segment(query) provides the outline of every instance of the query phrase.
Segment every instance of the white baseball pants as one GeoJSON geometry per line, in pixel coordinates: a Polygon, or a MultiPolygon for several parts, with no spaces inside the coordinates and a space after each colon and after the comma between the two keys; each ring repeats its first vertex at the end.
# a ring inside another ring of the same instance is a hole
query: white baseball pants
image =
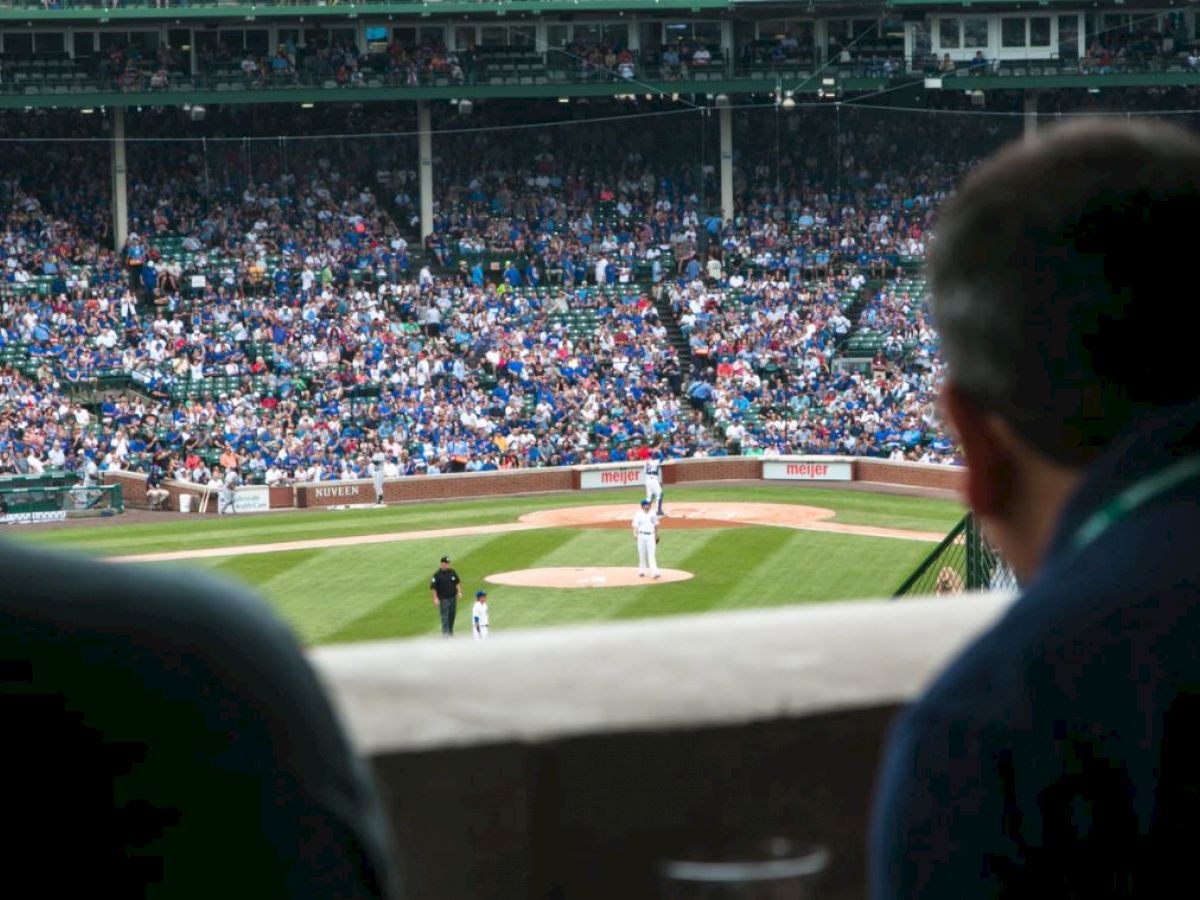
{"type": "Polygon", "coordinates": [[[639,564],[639,574],[643,574],[648,568],[653,576],[659,576],[659,570],[656,557],[655,535],[651,534],[645,534],[639,533],[637,537],[639,564]]]}

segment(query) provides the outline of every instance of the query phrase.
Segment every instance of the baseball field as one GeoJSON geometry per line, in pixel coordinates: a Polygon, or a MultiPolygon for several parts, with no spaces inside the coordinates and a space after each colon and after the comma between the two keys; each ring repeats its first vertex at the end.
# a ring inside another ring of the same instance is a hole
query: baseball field
{"type": "Polygon", "coordinates": [[[439,627],[428,584],[441,555],[449,555],[465,586],[456,629],[469,640],[469,610],[476,589],[489,591],[493,639],[520,628],[889,595],[964,513],[956,502],[855,491],[740,484],[670,488],[657,552],[664,579],[637,578],[637,556],[630,523],[643,493],[638,489],[430,503],[415,505],[222,517],[170,517],[138,523],[116,521],[15,534],[19,539],[67,548],[125,565],[171,566],[185,580],[198,570],[247,583],[264,595],[307,645],[437,634],[439,627]]]}

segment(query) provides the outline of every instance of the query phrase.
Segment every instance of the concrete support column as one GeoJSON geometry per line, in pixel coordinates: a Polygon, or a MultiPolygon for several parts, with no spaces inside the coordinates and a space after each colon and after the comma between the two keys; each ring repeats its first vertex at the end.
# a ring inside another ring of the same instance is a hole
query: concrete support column
{"type": "Polygon", "coordinates": [[[825,61],[826,50],[828,46],[828,35],[827,20],[824,18],[817,18],[813,24],[813,57],[817,65],[822,65],[825,61]]]}
{"type": "Polygon", "coordinates": [[[1029,89],[1024,92],[1024,138],[1029,139],[1035,137],[1038,129],[1038,102],[1039,94],[1037,90],[1029,89]]]}
{"type": "Polygon", "coordinates": [[[433,166],[431,120],[429,101],[419,100],[417,104],[419,179],[420,225],[422,242],[433,230],[433,166]]]}
{"type": "Polygon", "coordinates": [[[734,219],[733,149],[732,108],[728,102],[719,106],[720,174],[721,208],[723,220],[728,221],[734,219]]]}
{"type": "Polygon", "coordinates": [[[114,107],[112,123],[112,198],[114,249],[120,251],[124,247],[128,234],[128,205],[124,107],[114,107]]]}

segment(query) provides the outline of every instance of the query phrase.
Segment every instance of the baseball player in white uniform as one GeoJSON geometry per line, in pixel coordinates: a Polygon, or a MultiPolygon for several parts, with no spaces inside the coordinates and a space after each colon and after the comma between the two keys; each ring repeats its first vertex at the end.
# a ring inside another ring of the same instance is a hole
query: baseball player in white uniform
{"type": "Polygon", "coordinates": [[[487,592],[479,589],[476,593],[476,600],[473,606],[472,614],[473,626],[474,641],[484,641],[488,639],[489,633],[489,612],[487,604],[487,592]]]}
{"type": "Polygon", "coordinates": [[[638,577],[645,577],[647,567],[655,580],[660,577],[656,556],[656,547],[658,536],[658,518],[651,510],[651,502],[648,498],[641,502],[641,509],[636,513],[632,523],[638,550],[639,566],[638,577]]]}
{"type": "Polygon", "coordinates": [[[370,468],[373,479],[376,505],[384,505],[384,480],[385,474],[384,469],[386,461],[385,455],[380,451],[376,451],[371,460],[370,468]]]}
{"type": "Polygon", "coordinates": [[[644,476],[646,491],[646,499],[652,504],[657,504],[657,516],[661,517],[665,515],[662,507],[663,493],[661,477],[662,456],[659,451],[654,451],[646,460],[644,464],[644,476]]]}
{"type": "Polygon", "coordinates": [[[218,505],[218,513],[223,515],[228,514],[236,514],[236,489],[242,481],[236,469],[228,468],[223,479],[219,482],[218,505]]]}

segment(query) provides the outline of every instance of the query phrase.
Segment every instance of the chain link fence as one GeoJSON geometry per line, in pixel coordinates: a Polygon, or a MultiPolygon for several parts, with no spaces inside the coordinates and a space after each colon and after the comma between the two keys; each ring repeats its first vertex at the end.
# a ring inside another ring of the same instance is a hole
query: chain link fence
{"type": "Polygon", "coordinates": [[[1019,586],[1012,570],[987,541],[976,519],[969,515],[961,520],[894,593],[893,597],[952,594],[970,590],[1016,590],[1019,586]]]}

